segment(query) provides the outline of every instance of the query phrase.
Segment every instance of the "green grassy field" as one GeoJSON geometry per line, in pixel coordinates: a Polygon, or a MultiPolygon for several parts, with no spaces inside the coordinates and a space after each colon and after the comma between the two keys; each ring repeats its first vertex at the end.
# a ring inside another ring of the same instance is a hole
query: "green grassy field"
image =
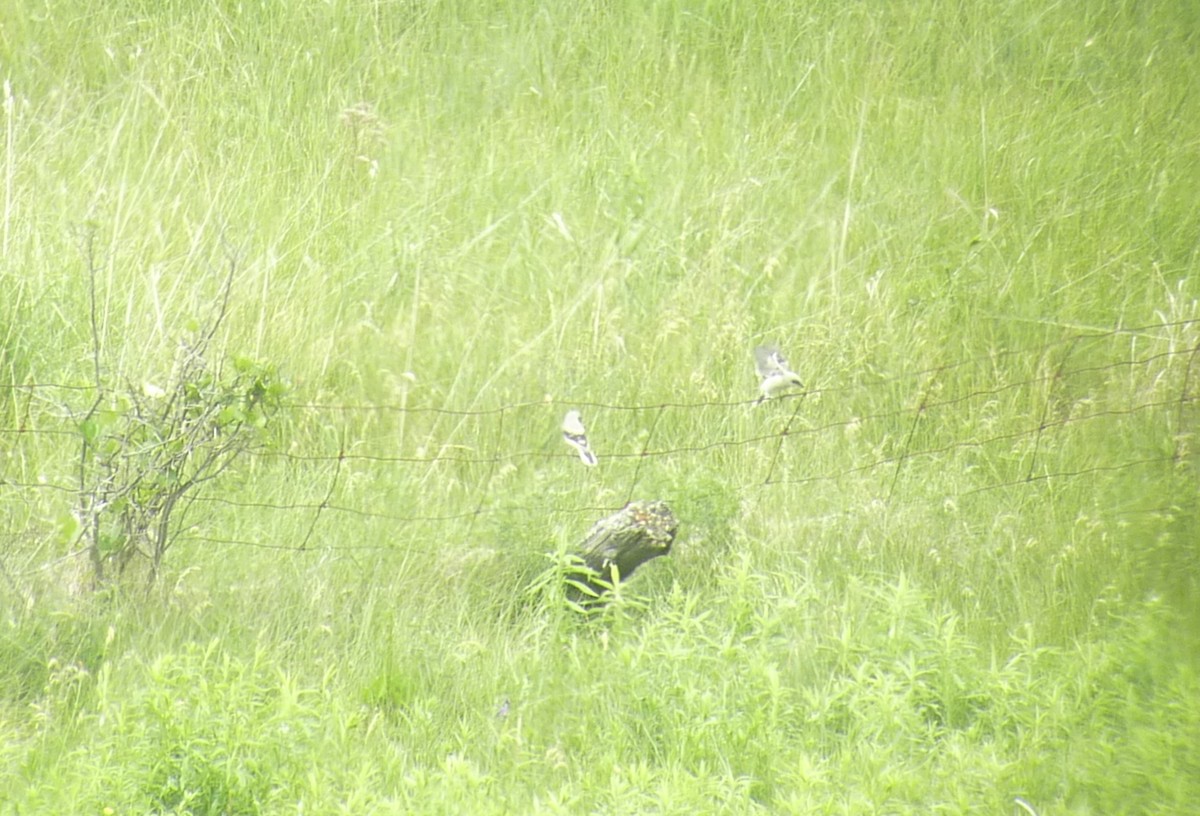
{"type": "Polygon", "coordinates": [[[0,26],[4,126],[0,280],[0,814],[500,813],[1185,814],[1200,800],[1200,409],[1200,7],[1194,3],[753,3],[671,0],[644,3],[392,2],[69,2],[5,3],[0,26]],[[257,447],[199,490],[149,591],[143,563],[99,588],[91,579],[79,477],[98,375],[107,393],[148,394],[171,379],[181,342],[212,324],[231,267],[229,304],[211,344],[213,366],[245,358],[276,369],[289,388],[257,447]],[[637,498],[667,500],[682,523],[673,554],[645,565],[602,612],[583,619],[557,592],[553,565],[601,517],[637,498]],[[751,348],[777,341],[809,385],[806,393],[757,406],[751,348]],[[569,407],[581,408],[601,463],[585,469],[558,436],[569,407]]]}

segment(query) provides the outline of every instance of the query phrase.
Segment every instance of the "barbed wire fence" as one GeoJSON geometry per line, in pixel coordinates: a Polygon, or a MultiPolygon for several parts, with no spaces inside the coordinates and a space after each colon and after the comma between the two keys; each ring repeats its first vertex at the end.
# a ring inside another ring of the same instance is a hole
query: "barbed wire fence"
{"type": "MultiPolygon", "coordinates": [[[[824,383],[759,406],[747,400],[654,402],[646,404],[537,400],[472,410],[430,405],[289,402],[277,410],[287,427],[276,444],[248,451],[235,485],[217,481],[191,496],[180,539],[205,544],[289,551],[376,550],[422,546],[384,531],[417,527],[420,536],[437,540],[438,528],[456,531],[442,540],[467,539],[479,520],[501,515],[518,525],[539,517],[577,517],[581,534],[590,522],[636,498],[680,499],[698,506],[709,500],[747,499],[774,490],[838,485],[868,476],[875,501],[896,504],[954,501],[978,494],[1072,484],[1085,486],[1099,476],[1130,472],[1195,474],[1200,392],[1200,318],[1107,330],[1079,330],[1047,343],[957,359],[940,366],[867,381],[824,383]],[[559,437],[559,420],[568,407],[584,410],[601,463],[585,469],[559,437]],[[971,472],[950,489],[922,488],[952,461],[971,472]],[[260,518],[260,534],[236,535],[197,516],[218,520],[260,518]],[[1058,455],[1083,437],[1093,441],[1089,456],[1058,455]],[[367,523],[356,542],[336,533],[349,523],[367,523]],[[287,514],[290,534],[281,540],[269,518],[287,514]],[[1121,444],[1096,445],[1094,440],[1122,434],[1121,444]],[[520,489],[509,489],[519,472],[529,475],[520,489]],[[564,471],[575,481],[568,489],[561,486],[564,471]]],[[[80,489],[67,468],[45,465],[46,451],[57,452],[60,465],[79,435],[78,418],[99,398],[95,385],[73,383],[0,383],[0,455],[0,516],[8,519],[0,540],[5,554],[25,552],[24,565],[3,568],[6,580],[64,553],[63,520],[77,510],[80,489]]]]}

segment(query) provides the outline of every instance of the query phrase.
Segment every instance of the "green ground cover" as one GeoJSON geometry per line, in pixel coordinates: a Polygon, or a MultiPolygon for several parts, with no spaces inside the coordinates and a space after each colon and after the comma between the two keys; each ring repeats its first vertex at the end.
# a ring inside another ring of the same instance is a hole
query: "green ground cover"
{"type": "Polygon", "coordinates": [[[735,2],[60,2],[0,5],[3,150],[0,197],[0,814],[555,813],[1013,814],[1062,814],[1189,813],[1200,793],[1200,476],[1195,448],[1200,388],[1200,8],[1193,3],[735,2]],[[209,361],[222,371],[269,371],[288,387],[252,449],[194,494],[153,587],[136,557],[125,577],[93,587],[80,474],[100,472],[80,451],[171,381],[182,346],[222,313],[209,361]],[[674,553],[645,566],[603,612],[584,620],[542,578],[595,520],[636,497],[667,500],[682,523],[674,553]],[[756,407],[752,346],[780,342],[809,390],[756,407]],[[561,416],[580,408],[601,463],[586,469],[558,437],[561,416]]]}

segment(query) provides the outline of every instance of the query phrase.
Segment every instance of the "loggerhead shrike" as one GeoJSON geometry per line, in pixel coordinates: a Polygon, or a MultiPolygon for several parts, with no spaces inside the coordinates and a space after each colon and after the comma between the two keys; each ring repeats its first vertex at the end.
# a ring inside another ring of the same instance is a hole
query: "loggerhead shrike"
{"type": "Polygon", "coordinates": [[[788,362],[776,345],[764,345],[755,347],[754,352],[756,368],[761,379],[760,386],[761,395],[755,404],[760,404],[767,399],[777,396],[782,392],[792,387],[803,388],[803,384],[799,376],[790,369],[788,362]]]}
{"type": "Polygon", "coordinates": [[[577,450],[581,459],[585,465],[592,466],[597,465],[597,458],[589,446],[579,410],[572,409],[563,417],[562,430],[565,441],[577,450]]]}

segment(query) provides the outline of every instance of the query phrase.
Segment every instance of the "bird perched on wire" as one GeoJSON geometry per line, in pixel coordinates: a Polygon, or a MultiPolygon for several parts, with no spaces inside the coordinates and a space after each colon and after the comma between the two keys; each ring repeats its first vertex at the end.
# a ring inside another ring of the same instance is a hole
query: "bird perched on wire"
{"type": "Polygon", "coordinates": [[[762,345],[754,348],[754,355],[757,372],[760,377],[760,396],[756,404],[778,395],[790,388],[804,388],[803,383],[798,375],[792,371],[787,360],[776,345],[762,345]]]}
{"type": "Polygon", "coordinates": [[[566,413],[562,425],[563,439],[576,450],[585,465],[592,466],[597,465],[597,457],[590,448],[581,416],[580,411],[572,409],[566,413]]]}

